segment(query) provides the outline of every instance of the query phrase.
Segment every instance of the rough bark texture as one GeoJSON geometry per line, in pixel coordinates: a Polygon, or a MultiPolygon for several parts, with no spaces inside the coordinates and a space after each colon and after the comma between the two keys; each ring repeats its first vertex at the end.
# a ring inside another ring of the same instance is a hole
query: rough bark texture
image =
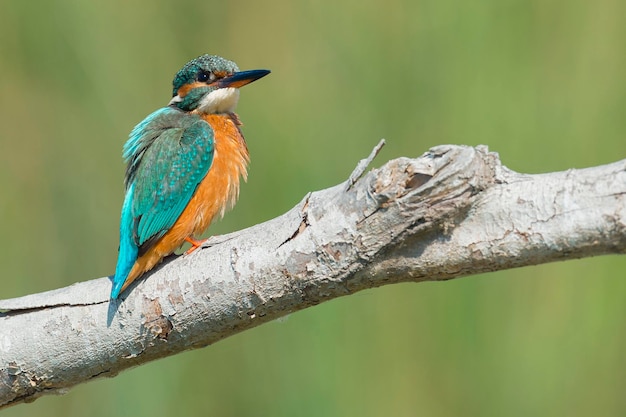
{"type": "Polygon", "coordinates": [[[400,158],[362,175],[376,151],[359,165],[348,181],[328,189],[310,193],[294,209],[271,221],[209,241],[205,248],[187,256],[173,257],[126,291],[118,301],[108,301],[111,282],[105,277],[57,290],[0,302],[0,382],[0,408],[32,400],[46,393],[59,393],[79,383],[101,376],[113,376],[124,369],[189,349],[202,347],[239,332],[315,304],[367,288],[405,281],[443,280],[477,273],[595,255],[626,253],[626,160],[593,168],[537,175],[518,174],[501,165],[497,155],[482,147],[438,146],[417,159],[400,158]]]}

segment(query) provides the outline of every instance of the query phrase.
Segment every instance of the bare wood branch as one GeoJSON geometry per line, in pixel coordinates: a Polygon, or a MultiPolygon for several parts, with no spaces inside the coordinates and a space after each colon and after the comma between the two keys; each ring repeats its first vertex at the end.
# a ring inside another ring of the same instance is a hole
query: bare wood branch
{"type": "Polygon", "coordinates": [[[502,167],[496,154],[483,147],[438,146],[417,159],[399,158],[365,174],[361,163],[347,182],[331,188],[308,194],[303,201],[282,216],[249,229],[212,239],[205,248],[189,256],[172,257],[144,280],[140,280],[116,302],[109,302],[110,280],[105,278],[79,283],[66,288],[0,302],[0,392],[1,407],[33,400],[46,393],[59,393],[79,383],[103,376],[113,376],[125,369],[186,350],[206,346],[228,336],[304,308],[364,289],[405,281],[444,280],[483,272],[589,256],[626,253],[626,160],[599,167],[538,175],[523,175],[502,167]]]}

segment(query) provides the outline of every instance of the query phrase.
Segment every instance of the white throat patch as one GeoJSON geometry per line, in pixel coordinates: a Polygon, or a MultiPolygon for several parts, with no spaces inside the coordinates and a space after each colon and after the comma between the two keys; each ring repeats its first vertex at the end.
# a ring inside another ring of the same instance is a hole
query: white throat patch
{"type": "Polygon", "coordinates": [[[215,90],[204,96],[200,102],[197,110],[202,113],[211,114],[230,113],[234,112],[236,106],[239,98],[239,89],[230,87],[222,88],[215,90]]]}

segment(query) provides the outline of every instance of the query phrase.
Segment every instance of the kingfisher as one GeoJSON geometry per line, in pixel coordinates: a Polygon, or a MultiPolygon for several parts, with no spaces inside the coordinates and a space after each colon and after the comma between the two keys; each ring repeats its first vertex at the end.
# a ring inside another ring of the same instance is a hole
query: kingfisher
{"type": "Polygon", "coordinates": [[[203,55],[186,63],[173,79],[173,96],[168,105],[150,114],[132,130],[123,148],[123,157],[127,165],[125,176],[125,195],[121,211],[119,252],[111,294],[115,300],[128,285],[158,264],[164,257],[172,253],[186,241],[193,245],[186,253],[191,253],[204,242],[195,237],[206,230],[216,215],[223,216],[225,210],[233,206],[239,195],[240,178],[247,179],[248,149],[241,128],[241,123],[234,111],[239,99],[239,88],[267,75],[271,71],[263,69],[240,71],[236,63],[215,55],[203,55]]]}

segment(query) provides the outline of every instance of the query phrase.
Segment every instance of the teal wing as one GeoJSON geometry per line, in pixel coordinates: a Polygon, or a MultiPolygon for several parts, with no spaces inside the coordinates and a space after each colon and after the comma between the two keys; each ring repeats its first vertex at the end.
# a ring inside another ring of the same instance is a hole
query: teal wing
{"type": "Polygon", "coordinates": [[[134,242],[138,248],[140,255],[169,230],[187,206],[197,187],[206,175],[212,163],[214,152],[213,132],[209,124],[197,116],[169,107],[156,111],[134,129],[125,148],[125,156],[128,160],[126,185],[133,184],[132,201],[129,208],[132,212],[133,224],[132,230],[134,242]]]}
{"type": "Polygon", "coordinates": [[[214,154],[214,136],[211,127],[197,115],[189,114],[177,109],[168,107],[154,112],[133,129],[128,140],[124,146],[124,158],[128,164],[125,181],[126,191],[120,220],[120,245],[111,298],[117,298],[125,281],[136,260],[173,226],[191,199],[197,187],[210,169],[214,154]]]}

